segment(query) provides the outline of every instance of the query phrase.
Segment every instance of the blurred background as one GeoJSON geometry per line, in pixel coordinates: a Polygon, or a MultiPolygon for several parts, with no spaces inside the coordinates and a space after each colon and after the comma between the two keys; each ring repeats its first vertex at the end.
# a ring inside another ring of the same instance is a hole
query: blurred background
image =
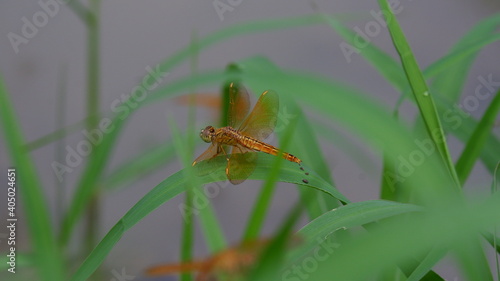
{"type": "MultiPolygon", "coordinates": [[[[260,0],[220,1],[232,9],[217,12],[218,1],[149,1],[107,0],[101,3],[100,61],[99,66],[101,76],[99,104],[100,111],[109,113],[113,101],[130,92],[152,68],[178,50],[189,45],[194,38],[202,38],[210,33],[241,22],[306,15],[315,12],[311,1],[264,1],[260,0]]],[[[65,126],[73,125],[86,117],[87,30],[79,17],[64,4],[59,4],[59,10],[29,38],[15,47],[8,38],[10,33],[21,35],[25,18],[32,20],[34,14],[43,9],[38,1],[21,0],[0,2],[0,68],[27,141],[34,141],[65,126]],[[56,120],[59,102],[64,108],[64,118],[56,120]],[[63,83],[66,94],[62,101],[59,93],[63,83]]],[[[198,55],[196,70],[223,68],[230,63],[253,55],[264,55],[280,67],[310,72],[357,87],[383,103],[392,111],[399,95],[358,53],[346,58],[341,49],[342,38],[325,24],[240,36],[208,48],[198,55]]],[[[424,68],[443,55],[478,21],[500,11],[500,2],[492,0],[469,1],[465,0],[419,1],[399,0],[400,12],[397,16],[420,65],[424,68]]],[[[105,272],[112,278],[113,269],[119,272],[123,269],[140,280],[143,269],[157,263],[178,260],[182,220],[179,209],[184,197],[179,196],[161,207],[126,233],[107,259],[105,272]]],[[[174,117],[178,127],[184,129],[187,123],[187,106],[179,106],[179,100],[168,99],[150,105],[132,115],[116,147],[105,173],[111,172],[125,161],[161,144],[171,136],[167,118],[174,117]]],[[[344,150],[320,139],[338,189],[354,202],[379,198],[381,164],[379,155],[339,128],[342,138],[358,151],[361,159],[355,159],[344,150]]],[[[176,158],[151,173],[114,191],[105,192],[100,203],[99,237],[103,236],[144,194],[168,176],[182,168],[181,160],[176,158]]],[[[79,166],[63,176],[64,200],[58,200],[56,195],[57,179],[51,166],[57,145],[74,147],[84,136],[81,128],[60,141],[39,147],[31,153],[42,180],[56,230],[61,217],[60,209],[67,206],[84,166],[79,166]]],[[[227,186],[213,201],[216,212],[228,240],[235,244],[241,235],[258,191],[251,180],[237,186],[227,186]]],[[[314,2],[321,12],[338,15],[350,28],[361,27],[373,19],[370,11],[380,11],[376,1],[335,1],[318,0],[314,2]]],[[[493,43],[482,51],[472,67],[466,83],[465,93],[472,93],[479,83],[478,78],[492,75],[494,81],[500,81],[500,43],[493,43]]],[[[295,201],[297,193],[292,185],[280,184],[263,232],[270,235],[295,201]]],[[[200,129],[218,121],[218,109],[201,107],[197,112],[196,124],[200,129]]],[[[376,36],[371,38],[372,42],[396,57],[388,31],[383,30],[376,36]]],[[[479,162],[466,185],[486,185],[488,174],[479,162]]],[[[190,73],[192,68],[185,63],[163,78],[163,85],[190,73]]],[[[30,249],[27,230],[21,219],[17,235],[21,251],[30,249]]],[[[456,280],[451,264],[441,263],[436,271],[449,280],[456,280]]],[[[0,170],[5,171],[11,164],[2,139],[0,146],[0,170]]],[[[208,251],[197,227],[195,256],[204,256],[208,251]]],[[[403,119],[413,120],[416,110],[412,104],[405,103],[401,109],[403,119]]],[[[455,160],[463,145],[450,135],[449,142],[455,160]]],[[[80,224],[71,243],[76,248],[84,227],[80,224]]],[[[219,94],[220,87],[195,89],[201,93],[219,94]]],[[[0,200],[0,220],[5,221],[6,200],[0,200]]],[[[484,102],[472,115],[480,117],[489,102],[484,102]]],[[[193,159],[205,149],[206,145],[199,145],[193,159]]],[[[0,175],[1,182],[7,181],[3,171],[0,175]]],[[[6,244],[2,241],[0,248],[4,252],[6,244]]],[[[7,192],[1,189],[2,199],[7,192]]]]}

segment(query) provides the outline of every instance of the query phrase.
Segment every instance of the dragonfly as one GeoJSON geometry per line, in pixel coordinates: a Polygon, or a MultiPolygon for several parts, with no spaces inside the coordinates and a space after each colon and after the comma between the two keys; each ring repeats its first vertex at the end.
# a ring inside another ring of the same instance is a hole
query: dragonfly
{"type": "MultiPolygon", "coordinates": [[[[146,270],[146,274],[150,276],[158,276],[192,272],[198,272],[195,281],[212,281],[217,275],[227,277],[223,280],[239,280],[247,274],[259,260],[265,251],[273,241],[273,238],[259,238],[254,240],[244,241],[218,252],[213,255],[206,258],[179,263],[164,264],[151,267],[146,270]]],[[[288,238],[285,245],[287,251],[300,245],[304,242],[303,238],[299,236],[294,235],[288,238]]]]}
{"type": "Polygon", "coordinates": [[[233,279],[241,276],[248,272],[252,265],[254,265],[262,252],[268,244],[269,240],[267,239],[260,239],[262,240],[247,241],[226,249],[204,259],[196,260],[188,262],[160,265],[152,267],[146,270],[146,274],[150,276],[172,275],[173,274],[193,272],[197,272],[196,281],[205,281],[212,280],[218,274],[224,274],[225,276],[233,279]]]}
{"type": "Polygon", "coordinates": [[[257,152],[262,152],[276,156],[279,156],[289,161],[300,164],[301,160],[295,156],[286,152],[282,152],[277,148],[263,141],[273,132],[278,119],[277,115],[279,107],[279,98],[276,92],[268,90],[262,93],[253,109],[249,115],[250,101],[248,93],[243,86],[232,83],[229,86],[229,107],[227,120],[228,126],[215,129],[213,126],[208,126],[200,131],[200,136],[203,141],[211,144],[206,151],[201,154],[192,164],[194,166],[204,160],[210,160],[220,155],[225,155],[227,162],[225,172],[227,177],[232,184],[239,184],[246,180],[253,172],[256,166],[257,152]]]}

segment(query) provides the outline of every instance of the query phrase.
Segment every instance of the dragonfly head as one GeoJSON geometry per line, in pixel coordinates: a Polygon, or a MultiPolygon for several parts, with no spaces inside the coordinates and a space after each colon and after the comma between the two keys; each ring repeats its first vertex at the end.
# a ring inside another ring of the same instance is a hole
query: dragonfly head
{"type": "Polygon", "coordinates": [[[203,141],[208,143],[212,142],[212,141],[215,136],[215,128],[211,126],[207,126],[206,128],[202,129],[200,133],[200,137],[203,141]]]}

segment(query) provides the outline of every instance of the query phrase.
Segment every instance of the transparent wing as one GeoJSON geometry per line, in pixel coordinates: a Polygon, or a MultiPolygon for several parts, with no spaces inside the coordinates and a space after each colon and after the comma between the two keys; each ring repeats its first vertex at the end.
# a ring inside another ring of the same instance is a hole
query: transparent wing
{"type": "Polygon", "coordinates": [[[273,91],[265,91],[260,97],[257,103],[251,113],[243,123],[239,129],[239,131],[245,135],[255,138],[259,140],[264,140],[273,132],[277,122],[279,106],[279,99],[277,93],[273,91]]]}
{"type": "Polygon", "coordinates": [[[249,111],[250,107],[250,102],[248,93],[244,87],[240,85],[234,84],[236,83],[231,83],[229,87],[229,103],[230,101],[229,108],[228,125],[234,128],[236,128],[241,125],[241,124],[247,115],[249,111]]]}
{"type": "Polygon", "coordinates": [[[212,143],[206,151],[204,152],[197,158],[195,160],[192,164],[192,166],[194,166],[200,162],[204,160],[211,159],[215,157],[220,153],[218,150],[217,145],[212,143]]]}
{"type": "Polygon", "coordinates": [[[227,177],[232,184],[236,185],[241,183],[247,179],[254,171],[256,166],[256,162],[258,155],[257,153],[251,150],[241,146],[234,146],[226,168],[226,173],[227,177]]]}

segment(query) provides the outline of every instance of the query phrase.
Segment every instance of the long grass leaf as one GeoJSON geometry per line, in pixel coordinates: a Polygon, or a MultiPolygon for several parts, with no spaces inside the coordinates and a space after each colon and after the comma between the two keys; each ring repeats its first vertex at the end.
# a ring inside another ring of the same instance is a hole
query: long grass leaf
{"type": "MultiPolygon", "coordinates": [[[[12,161],[12,168],[15,169],[14,174],[8,177],[14,177],[18,186],[15,186],[16,193],[20,194],[23,202],[23,206],[29,231],[31,243],[34,250],[34,258],[41,280],[64,280],[63,261],[52,230],[47,204],[42,189],[41,181],[36,172],[35,167],[27,150],[23,146],[24,142],[24,138],[21,131],[21,127],[14,112],[14,106],[10,100],[2,77],[0,77],[0,122],[2,129],[8,152],[12,161]]],[[[9,224],[18,225],[15,221],[9,224]]],[[[14,214],[19,214],[19,211],[15,211],[14,214]]]]}
{"type": "Polygon", "coordinates": [[[476,162],[476,160],[479,156],[482,149],[495,123],[496,117],[500,110],[500,91],[498,91],[496,95],[489,105],[482,118],[466,144],[465,147],[456,164],[456,170],[461,184],[464,184],[476,162]]]}
{"type": "Polygon", "coordinates": [[[439,276],[433,274],[429,274],[431,270],[446,254],[446,250],[436,247],[430,251],[428,255],[421,261],[417,267],[408,278],[406,281],[413,281],[426,280],[430,281],[433,280],[437,280],[442,281],[443,279],[439,276]]]}
{"type": "MultiPolygon", "coordinates": [[[[264,182],[251,212],[243,237],[243,241],[251,241],[257,239],[259,235],[265,219],[267,216],[267,212],[271,202],[275,190],[278,177],[278,174],[282,164],[285,160],[276,156],[273,165],[268,176],[264,182]]],[[[296,119],[292,119],[290,124],[286,127],[282,139],[281,137],[279,148],[286,152],[291,139],[293,130],[295,129],[296,119]]]]}
{"type": "MultiPolygon", "coordinates": [[[[431,85],[431,90],[437,92],[442,96],[452,101],[457,101],[462,91],[469,70],[480,50],[469,55],[456,64],[455,68],[449,68],[444,72],[436,76],[431,85]]],[[[453,47],[450,51],[450,53],[454,51],[470,44],[470,43],[482,40],[482,38],[491,36],[500,24],[500,14],[496,14],[481,21],[468,31],[453,47]]]]}
{"type": "MultiPolygon", "coordinates": [[[[86,280],[99,266],[104,260],[116,243],[119,241],[123,234],[146,216],[161,205],[183,192],[188,184],[190,184],[191,179],[185,177],[185,171],[181,170],[167,178],[151,190],[132,207],[105,236],[80,267],[71,280],[75,281],[80,280],[86,280]]],[[[286,162],[282,163],[282,168],[278,176],[278,181],[293,183],[313,188],[331,194],[340,194],[340,200],[347,200],[331,186],[320,178],[313,175],[309,179],[309,183],[302,182],[303,172],[296,167],[296,163],[290,163],[286,162]]],[[[208,169],[212,172],[207,175],[199,177],[199,184],[205,184],[226,180],[224,161],[226,161],[225,157],[218,157],[213,164],[200,163],[195,168],[199,173],[203,173],[204,169],[208,169]],[[213,171],[212,164],[218,169],[213,171]]],[[[259,162],[255,172],[250,177],[250,179],[263,179],[267,178],[269,169],[274,165],[275,157],[264,154],[259,156],[259,162]]],[[[194,194],[197,196],[205,196],[205,194],[194,194]]],[[[197,214],[201,211],[199,210],[192,210],[197,214]]]]}
{"type": "MultiPolygon", "coordinates": [[[[329,236],[337,231],[363,225],[386,218],[410,212],[421,211],[420,207],[413,205],[380,200],[355,202],[330,211],[310,222],[296,233],[305,240],[303,245],[292,252],[290,258],[290,262],[296,264],[309,253],[319,246],[324,247],[323,243],[327,243],[331,246],[336,243],[331,241],[329,236]]],[[[329,249],[333,251],[336,249],[329,249]]]]}
{"type": "Polygon", "coordinates": [[[424,121],[428,135],[432,140],[446,166],[448,167],[449,173],[455,183],[459,188],[459,183],[454,166],[445,141],[445,137],[435,105],[423,75],[401,28],[388,3],[387,0],[378,0],[379,4],[386,17],[387,26],[395,47],[399,55],[409,83],[412,89],[413,95],[420,111],[421,116],[424,121]]]}
{"type": "MultiPolygon", "coordinates": [[[[89,162],[84,171],[78,185],[77,190],[63,221],[63,226],[60,235],[60,240],[62,245],[66,245],[70,238],[72,231],[82,212],[86,205],[97,189],[95,182],[99,180],[106,164],[116,139],[123,125],[124,120],[118,121],[115,117],[113,120],[114,128],[111,133],[105,135],[101,145],[96,147],[90,158],[89,162]]],[[[204,50],[211,45],[229,38],[245,34],[302,26],[320,23],[324,21],[321,17],[315,16],[307,16],[284,19],[261,21],[252,22],[240,25],[232,26],[220,31],[214,33],[196,42],[196,50],[204,50]]],[[[158,66],[158,70],[168,73],[169,70],[186,60],[192,55],[193,45],[179,51],[163,62],[158,66]]]]}
{"type": "MultiPolygon", "coordinates": [[[[332,254],[318,265],[317,270],[309,274],[310,280],[331,280],[331,275],[341,280],[366,280],[383,270],[398,263],[404,262],[415,256],[421,256],[434,246],[439,245],[444,248],[453,250],[471,241],[467,238],[484,231],[499,223],[498,214],[500,210],[500,195],[494,196],[464,203],[463,201],[448,198],[441,200],[442,208],[428,208],[423,212],[408,213],[411,219],[396,217],[386,220],[368,233],[360,232],[354,236],[350,236],[339,243],[332,254]]],[[[324,229],[325,233],[336,230],[336,228],[324,229]]]]}

